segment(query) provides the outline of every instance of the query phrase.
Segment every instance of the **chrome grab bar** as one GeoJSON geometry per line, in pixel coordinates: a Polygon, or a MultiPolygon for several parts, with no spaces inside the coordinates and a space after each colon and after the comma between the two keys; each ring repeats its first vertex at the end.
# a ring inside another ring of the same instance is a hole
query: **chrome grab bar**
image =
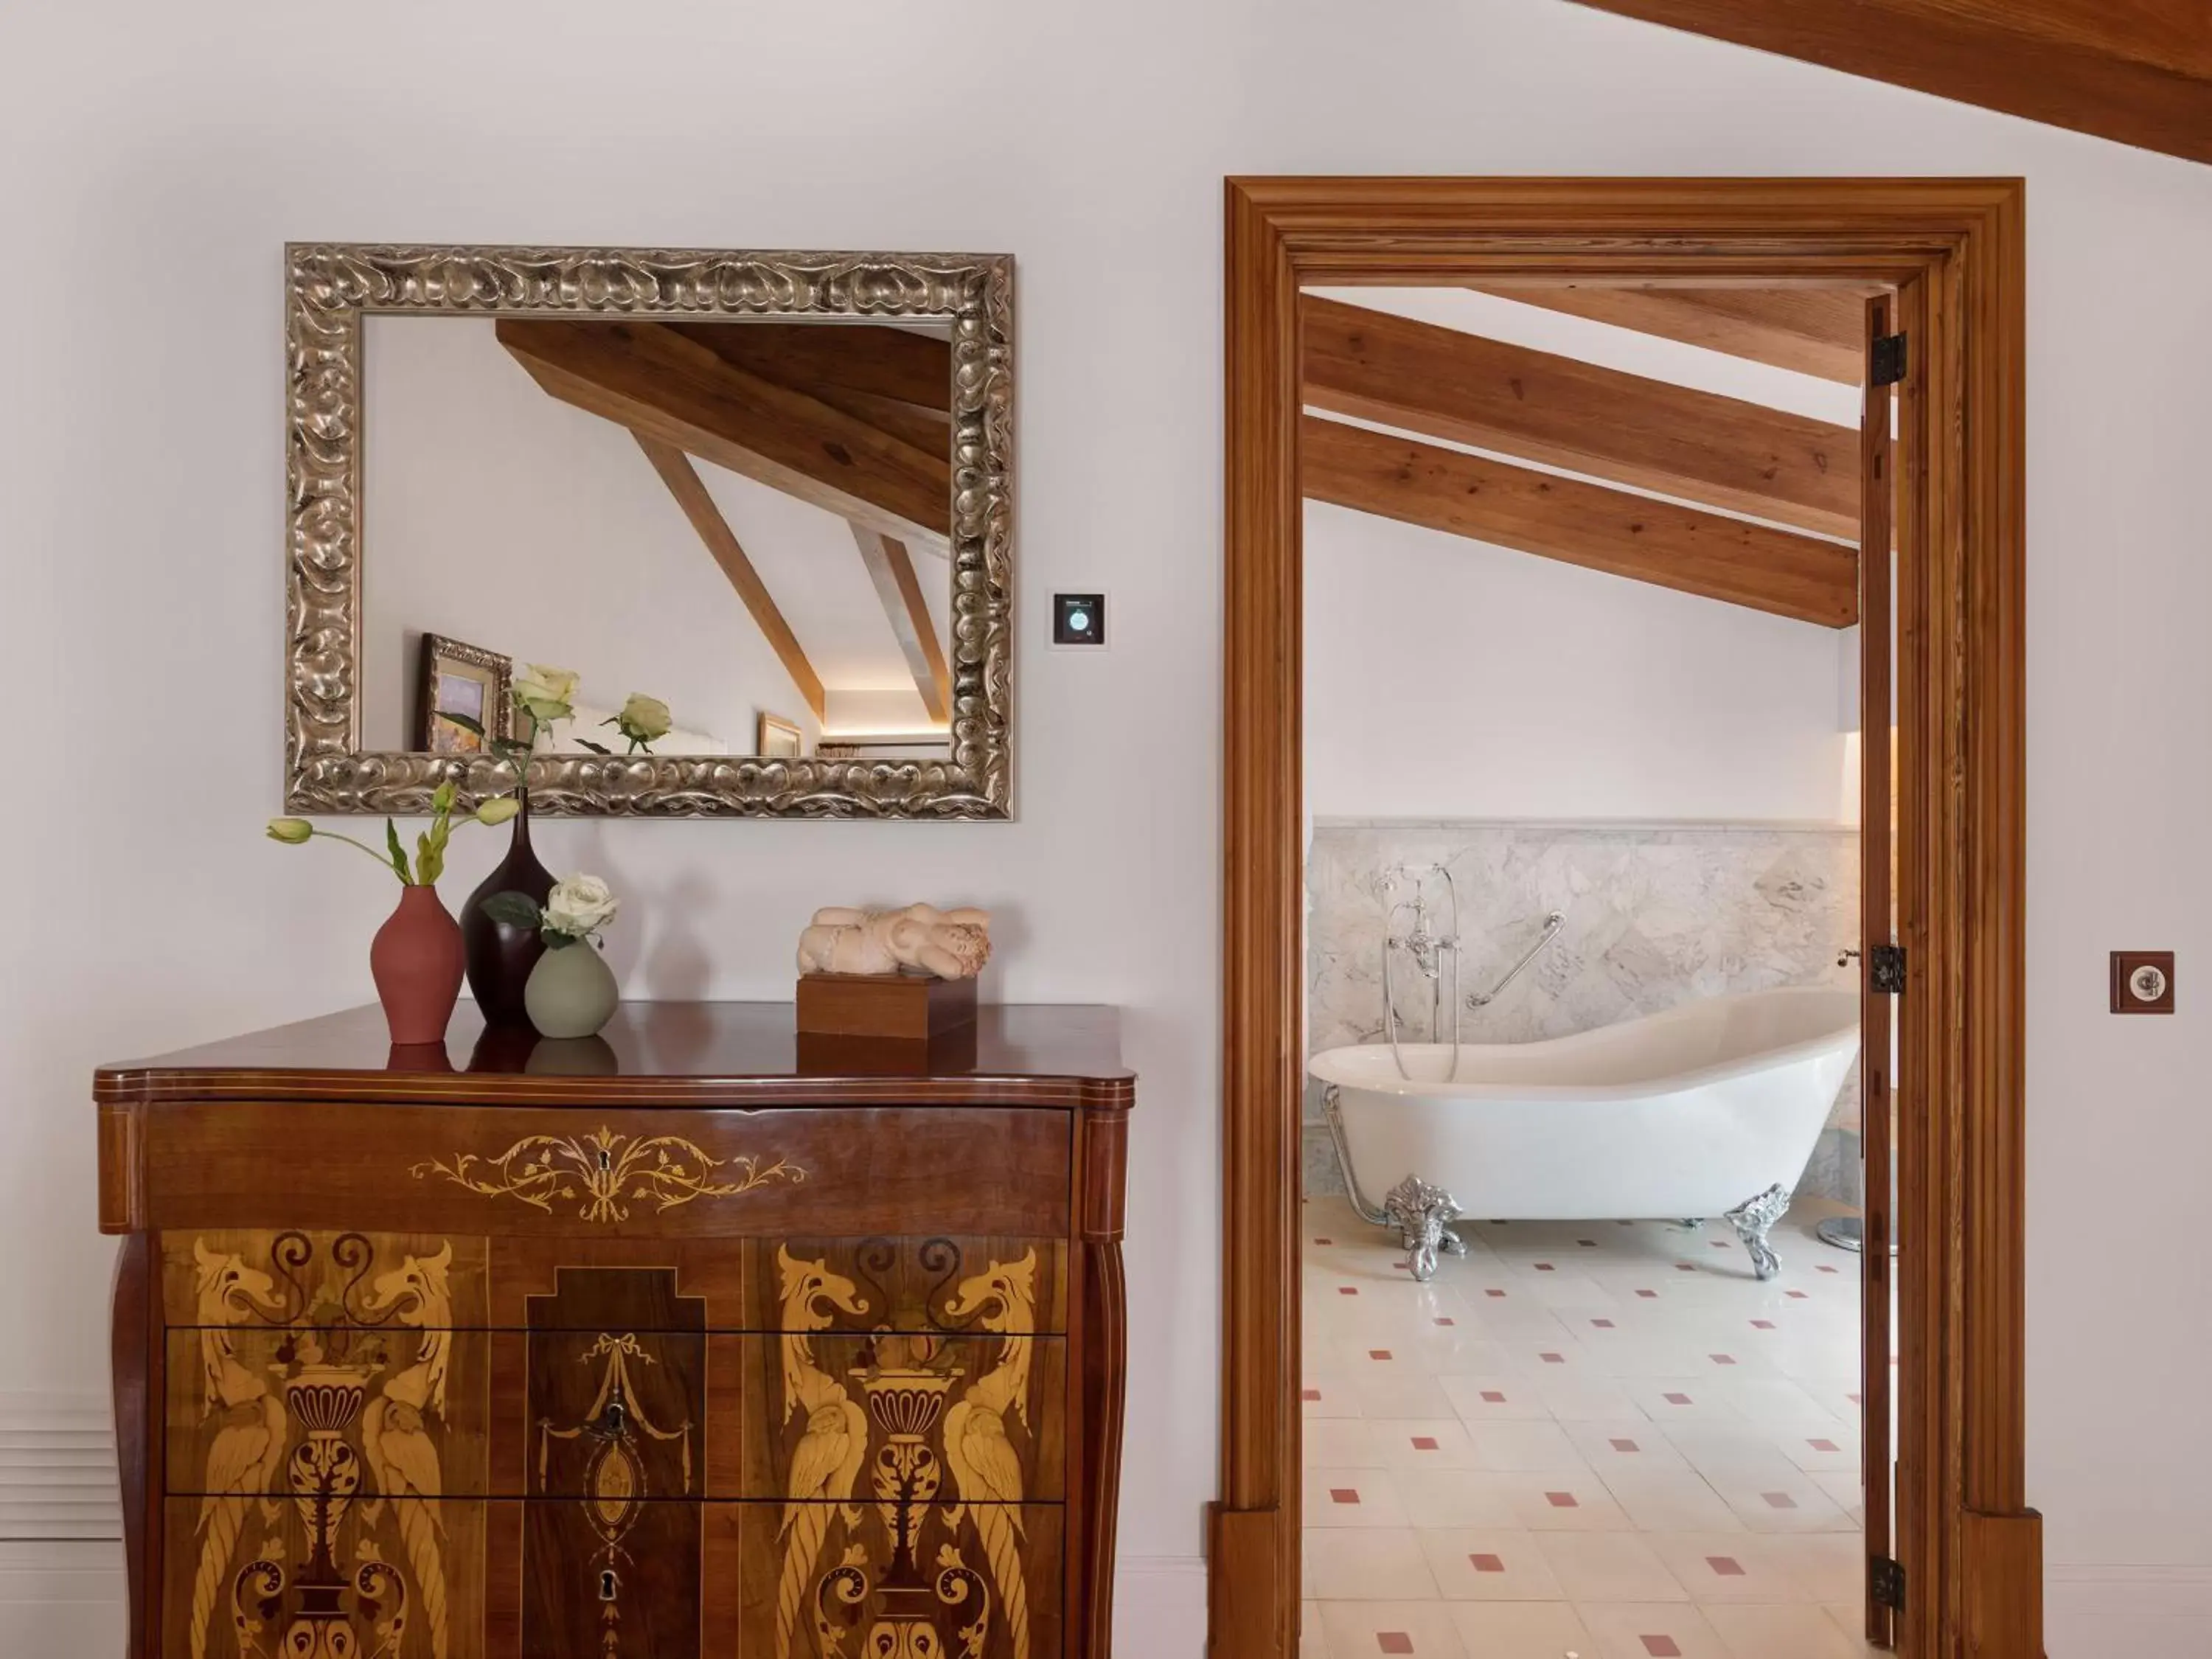
{"type": "Polygon", "coordinates": [[[1480,1009],[1492,1001],[1508,988],[1563,931],[1566,921],[1562,912],[1553,911],[1547,915],[1543,934],[1507,974],[1487,991],[1468,994],[1465,1006],[1470,1009],[1480,1009]]]}

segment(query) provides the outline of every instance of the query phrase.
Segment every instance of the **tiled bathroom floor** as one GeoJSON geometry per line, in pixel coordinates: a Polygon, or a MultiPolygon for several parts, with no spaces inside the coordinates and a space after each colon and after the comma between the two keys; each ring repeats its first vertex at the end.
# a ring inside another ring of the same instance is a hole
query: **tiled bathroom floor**
{"type": "Polygon", "coordinates": [[[1874,1652],[1861,1641],[1858,1257],[1818,1243],[1811,1228],[1832,1206],[1802,1202],[1775,1231],[1782,1273],[1761,1285],[1729,1227],[1715,1220],[1696,1233],[1668,1222],[1460,1223],[1470,1255],[1443,1260],[1431,1285],[1414,1284],[1394,1237],[1361,1222],[1342,1198],[1315,1197],[1304,1205],[1304,1659],[1834,1659],[1874,1652]]]}

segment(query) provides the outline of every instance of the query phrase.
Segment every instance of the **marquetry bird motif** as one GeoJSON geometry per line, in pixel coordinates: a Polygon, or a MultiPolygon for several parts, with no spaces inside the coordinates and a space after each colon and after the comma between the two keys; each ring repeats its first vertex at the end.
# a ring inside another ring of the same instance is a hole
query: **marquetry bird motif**
{"type": "Polygon", "coordinates": [[[835,1309],[860,1317],[869,1310],[854,1282],[830,1271],[826,1261],[800,1261],[778,1245],[781,1302],[781,1342],[786,1422],[804,1413],[806,1427],[793,1455],[787,1483],[787,1501],[778,1533],[785,1551],[777,1601],[777,1659],[792,1659],[793,1637],[832,1518],[840,1513],[848,1527],[859,1524],[861,1511],[848,1502],[869,1450],[869,1419],[864,1408],[816,1362],[811,1334],[831,1328],[835,1309]]]}
{"type": "Polygon", "coordinates": [[[196,1531],[203,1541],[191,1601],[190,1634],[191,1659],[206,1659],[208,1632],[239,1538],[257,1504],[266,1522],[273,1523],[280,1511],[275,1485],[285,1451],[285,1410],[264,1378],[251,1373],[237,1359],[233,1331],[257,1310],[274,1319],[285,1310],[272,1275],[246,1266],[240,1255],[209,1250],[203,1240],[194,1240],[196,1313],[204,1385],[204,1416],[222,1418],[204,1468],[204,1495],[196,1531]]]}
{"type": "Polygon", "coordinates": [[[445,1522],[439,1502],[442,1491],[441,1458],[427,1426],[429,1417],[445,1419],[453,1309],[447,1281],[453,1255],[450,1241],[433,1257],[404,1256],[398,1267],[374,1279],[366,1305],[370,1315],[390,1313],[401,1325],[421,1332],[413,1363],[392,1375],[362,1419],[362,1449],[382,1499],[390,1502],[425,1613],[434,1659],[447,1659],[449,1642],[442,1545],[445,1522]]]}
{"type": "Polygon", "coordinates": [[[963,1510],[975,1527],[1006,1622],[1012,1659],[1029,1659],[1029,1618],[1021,1556],[1024,1533],[1022,1463],[1006,1430],[1009,1417],[1027,1430],[1037,1257],[1034,1249],[1012,1266],[992,1262],[986,1272],[964,1280],[945,1306],[947,1318],[957,1320],[978,1314],[981,1328],[1002,1335],[995,1364],[945,1413],[943,1437],[944,1455],[962,1503],[949,1517],[957,1527],[963,1510]]]}

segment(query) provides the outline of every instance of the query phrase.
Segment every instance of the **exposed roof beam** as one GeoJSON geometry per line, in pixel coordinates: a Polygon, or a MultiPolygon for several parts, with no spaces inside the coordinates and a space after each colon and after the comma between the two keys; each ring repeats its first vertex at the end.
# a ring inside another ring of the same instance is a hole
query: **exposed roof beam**
{"type": "Polygon", "coordinates": [[[1856,0],[1844,6],[1830,0],[1581,0],[1593,8],[1768,51],[1830,68],[2196,161],[2212,161],[2212,29],[2207,29],[2203,0],[1856,0]]]}
{"type": "Polygon", "coordinates": [[[926,447],[823,400],[750,372],[672,326],[642,321],[509,319],[495,325],[500,341],[549,394],[668,446],[720,465],[902,540],[949,542],[951,474],[949,445],[926,447]]]}
{"type": "Polygon", "coordinates": [[[859,550],[931,720],[949,724],[951,711],[951,684],[949,668],[908,551],[902,544],[856,523],[852,526],[859,550]]]}
{"type": "Polygon", "coordinates": [[[1842,629],[1857,622],[1857,554],[1849,546],[1309,415],[1301,422],[1301,488],[1305,497],[1799,620],[1842,629]]]}
{"type": "Polygon", "coordinates": [[[641,432],[634,436],[748,611],[818,722],[825,718],[826,698],[822,683],[759,575],[685,453],[641,432]]]}
{"type": "Polygon", "coordinates": [[[1505,299],[1674,340],[1852,386],[1863,380],[1864,298],[1859,289],[1632,288],[1577,286],[1526,287],[1474,283],[1476,290],[1505,299]]]}
{"type": "Polygon", "coordinates": [[[1856,430],[1308,295],[1301,301],[1304,328],[1304,400],[1312,406],[1832,535],[1856,536],[1859,441],[1856,430]]]}

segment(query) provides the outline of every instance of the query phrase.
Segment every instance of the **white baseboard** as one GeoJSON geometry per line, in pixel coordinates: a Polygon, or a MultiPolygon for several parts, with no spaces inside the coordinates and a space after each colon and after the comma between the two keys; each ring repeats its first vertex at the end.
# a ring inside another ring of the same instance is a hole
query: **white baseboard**
{"type": "Polygon", "coordinates": [[[2201,1659],[2212,1651],[2212,1565],[2138,1565],[2050,1563],[2045,1567],[2045,1643],[2050,1659],[2100,1659],[2123,1654],[2129,1659],[2201,1659]]]}
{"type": "Polygon", "coordinates": [[[1116,1561],[1113,1645],[1115,1659],[1202,1659],[1206,1646],[1208,1605],[1206,1569],[1203,1557],[1123,1557],[1116,1561]]]}

